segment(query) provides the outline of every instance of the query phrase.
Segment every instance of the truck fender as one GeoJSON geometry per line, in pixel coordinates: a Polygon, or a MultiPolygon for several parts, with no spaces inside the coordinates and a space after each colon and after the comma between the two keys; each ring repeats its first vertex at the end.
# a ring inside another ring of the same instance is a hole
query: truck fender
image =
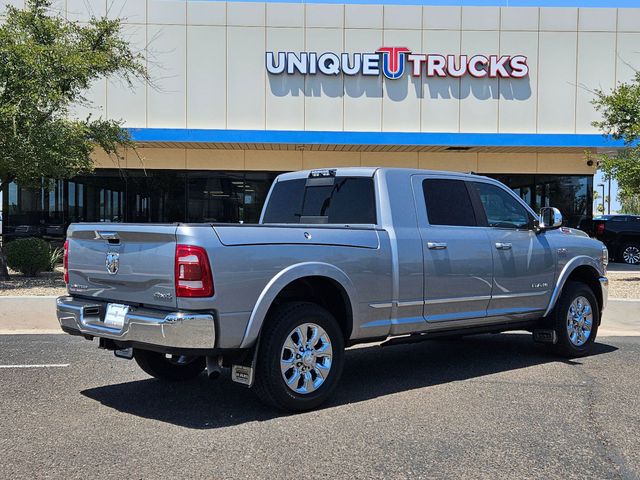
{"type": "Polygon", "coordinates": [[[543,316],[546,317],[551,313],[557,302],[562,292],[562,290],[567,280],[573,271],[577,268],[583,266],[591,267],[598,276],[603,276],[604,273],[600,264],[597,259],[585,255],[581,255],[573,258],[565,265],[558,277],[551,296],[549,304],[543,316]]]}
{"type": "MultiPolygon", "coordinates": [[[[355,287],[345,272],[335,266],[320,262],[305,262],[292,265],[282,270],[272,278],[261,292],[253,309],[241,343],[240,348],[248,348],[252,346],[258,337],[267,314],[273,302],[281,291],[292,282],[301,278],[313,276],[330,278],[340,284],[345,291],[352,306],[358,305],[356,295],[355,287]]],[[[352,308],[354,316],[356,315],[355,309],[352,308]]]]}

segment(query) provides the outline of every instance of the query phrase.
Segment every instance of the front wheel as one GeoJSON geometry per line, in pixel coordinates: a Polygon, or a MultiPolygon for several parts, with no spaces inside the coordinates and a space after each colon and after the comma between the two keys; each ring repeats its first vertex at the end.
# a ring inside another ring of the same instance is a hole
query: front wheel
{"type": "Polygon", "coordinates": [[[342,371],[344,355],[344,341],[343,334],[335,318],[326,310],[315,304],[304,302],[297,302],[284,305],[276,310],[263,331],[259,347],[254,388],[260,399],[267,404],[286,411],[306,411],[317,407],[329,397],[337,385],[342,371]]]}
{"type": "Polygon", "coordinates": [[[144,372],[156,378],[168,381],[184,381],[193,379],[200,375],[206,368],[206,362],[204,357],[194,357],[178,355],[166,355],[161,353],[138,349],[134,349],[134,359],[144,372]]]}
{"type": "Polygon", "coordinates": [[[557,342],[554,346],[555,353],[568,358],[574,358],[587,355],[591,350],[596,337],[600,319],[600,310],[595,295],[588,285],[578,282],[568,282],[564,287],[554,313],[554,328],[557,338],[557,342]]]}

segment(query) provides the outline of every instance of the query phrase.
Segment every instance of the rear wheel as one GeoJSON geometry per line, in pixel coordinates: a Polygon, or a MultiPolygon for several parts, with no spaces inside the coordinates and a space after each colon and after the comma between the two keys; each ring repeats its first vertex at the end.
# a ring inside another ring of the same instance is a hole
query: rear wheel
{"type": "Polygon", "coordinates": [[[335,318],[326,310],[315,304],[303,302],[296,302],[284,305],[275,311],[262,335],[259,347],[254,388],[260,399],[269,405],[283,410],[294,411],[306,411],[317,407],[327,399],[335,389],[341,375],[344,356],[344,341],[342,332],[335,318]]]}
{"type": "Polygon", "coordinates": [[[134,349],[134,359],[144,372],[156,378],[169,381],[184,381],[193,379],[200,375],[206,367],[206,362],[204,357],[193,357],[178,355],[169,355],[161,353],[138,349],[134,349]]]}
{"type": "Polygon", "coordinates": [[[583,356],[589,353],[595,340],[600,320],[600,310],[595,295],[588,285],[578,282],[568,282],[565,286],[554,312],[554,328],[557,338],[557,342],[554,346],[555,352],[565,357],[572,358],[583,356]]]}
{"type": "Polygon", "coordinates": [[[620,251],[620,259],[625,263],[629,264],[636,265],[640,264],[640,244],[631,242],[623,245],[620,251]]]}

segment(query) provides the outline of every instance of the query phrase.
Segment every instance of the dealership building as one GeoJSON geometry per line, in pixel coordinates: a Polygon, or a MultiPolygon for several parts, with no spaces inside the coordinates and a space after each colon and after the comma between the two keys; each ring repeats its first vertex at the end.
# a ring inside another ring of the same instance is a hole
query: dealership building
{"type": "Polygon", "coordinates": [[[87,94],[90,105],[79,106],[76,113],[123,120],[140,146],[116,159],[95,151],[96,173],[64,181],[43,181],[43,189],[8,185],[3,194],[4,234],[29,229],[55,237],[71,222],[256,222],[272,180],[281,172],[341,166],[389,166],[473,172],[501,179],[535,209],[548,205],[560,207],[569,225],[575,226],[591,216],[594,164],[591,154],[614,151],[622,145],[600,135],[591,123],[599,118],[591,102],[596,89],[610,90],[620,82],[629,81],[640,66],[640,8],[625,0],[533,1],[365,0],[355,3],[277,1],[255,2],[193,0],[59,0],[53,5],[58,12],[78,21],[104,15],[125,18],[124,34],[136,50],[144,51],[152,83],[128,87],[118,79],[97,82],[87,94]]]}

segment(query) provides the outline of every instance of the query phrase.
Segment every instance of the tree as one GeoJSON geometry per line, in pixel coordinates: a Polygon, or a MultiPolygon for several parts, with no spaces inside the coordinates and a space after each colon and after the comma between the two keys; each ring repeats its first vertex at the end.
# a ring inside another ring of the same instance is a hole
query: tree
{"type": "Polygon", "coordinates": [[[606,175],[616,179],[620,193],[620,198],[629,197],[640,194],[640,148],[638,141],[640,134],[640,72],[636,72],[633,81],[620,84],[608,94],[599,89],[595,91],[596,97],[593,101],[596,110],[602,114],[603,119],[592,123],[606,134],[618,140],[622,139],[626,147],[614,155],[604,155],[600,157],[599,165],[606,175]]]}
{"type": "Polygon", "coordinates": [[[598,199],[600,198],[600,193],[596,190],[594,190],[593,193],[593,199],[594,205],[592,206],[596,209],[595,210],[599,212],[599,210],[600,212],[598,199]]]}
{"type": "MultiPolygon", "coordinates": [[[[97,146],[111,155],[117,155],[120,147],[133,146],[132,140],[120,121],[89,117],[85,119],[73,118],[70,108],[75,105],[88,103],[83,94],[97,79],[119,75],[130,87],[135,78],[148,79],[143,54],[134,52],[123,38],[121,19],[93,18],[86,24],[69,21],[50,12],[51,0],[27,0],[23,10],[8,6],[4,25],[0,25],[0,189],[13,180],[25,185],[39,183],[42,177],[62,179],[93,171],[91,153],[97,146]]],[[[0,279],[9,278],[4,257],[0,249],[0,279]]]]}
{"type": "Polygon", "coordinates": [[[627,214],[640,215],[640,194],[632,195],[624,195],[620,194],[619,199],[621,204],[620,213],[627,214]]]}

